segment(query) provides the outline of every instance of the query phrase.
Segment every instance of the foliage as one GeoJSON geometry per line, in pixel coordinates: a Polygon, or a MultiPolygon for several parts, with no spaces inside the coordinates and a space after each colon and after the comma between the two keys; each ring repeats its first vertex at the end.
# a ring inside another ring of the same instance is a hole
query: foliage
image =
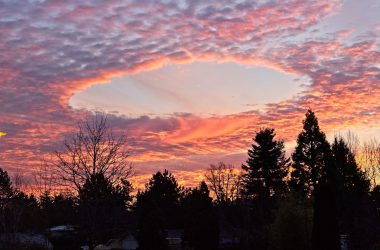
{"type": "Polygon", "coordinates": [[[146,190],[138,193],[135,207],[138,217],[138,238],[140,249],[167,249],[168,245],[166,238],[166,229],[171,228],[177,228],[181,227],[180,208],[180,200],[183,189],[178,184],[174,176],[169,171],[165,170],[162,174],[160,171],[153,175],[146,186],[146,190]]]}
{"type": "Polygon", "coordinates": [[[311,245],[312,220],[313,214],[313,209],[311,203],[302,196],[298,196],[295,194],[289,194],[280,201],[278,209],[274,212],[275,216],[274,222],[270,226],[270,234],[269,239],[270,245],[269,249],[274,250],[291,250],[295,249],[300,250],[306,250],[310,249],[311,245]]]}
{"type": "Polygon", "coordinates": [[[146,186],[146,190],[137,194],[136,211],[143,211],[146,206],[152,206],[159,210],[162,214],[165,227],[174,228],[180,226],[180,213],[179,208],[181,195],[183,190],[178,184],[175,178],[169,171],[165,170],[162,174],[160,171],[153,175],[149,182],[146,186]]]}
{"type": "Polygon", "coordinates": [[[329,144],[326,139],[325,134],[320,130],[317,119],[313,111],[307,110],[306,117],[303,123],[303,131],[298,135],[296,148],[292,156],[293,160],[290,185],[296,191],[301,191],[308,195],[311,195],[318,185],[320,181],[326,177],[326,166],[330,157],[331,153],[329,144]]]}
{"type": "Polygon", "coordinates": [[[126,212],[126,205],[130,198],[129,189],[130,187],[128,182],[127,187],[113,186],[110,180],[105,177],[102,173],[98,173],[91,176],[85,183],[79,192],[79,209],[81,225],[90,241],[92,244],[101,242],[101,240],[106,240],[123,230],[123,224],[126,212]]]}
{"type": "Polygon", "coordinates": [[[285,156],[284,143],[280,140],[274,140],[275,134],[274,129],[266,128],[257,132],[253,140],[252,148],[248,150],[248,158],[246,165],[242,165],[242,169],[246,172],[243,176],[243,192],[250,197],[261,199],[268,202],[273,197],[280,197],[286,193],[287,186],[285,178],[288,174],[289,164],[289,160],[285,156]]]}
{"type": "Polygon", "coordinates": [[[212,199],[209,195],[209,191],[205,182],[201,182],[198,188],[190,189],[183,199],[185,219],[183,240],[183,244],[196,250],[209,250],[218,249],[219,235],[219,231],[218,220],[215,208],[213,206],[212,199]]]}
{"type": "MultiPolygon", "coordinates": [[[[19,177],[11,181],[6,171],[0,168],[0,234],[9,236],[22,232],[39,232],[53,226],[70,224],[80,230],[67,237],[53,242],[73,241],[72,245],[89,244],[92,248],[99,243],[106,243],[109,239],[120,237],[127,232],[136,232],[140,250],[169,249],[167,229],[184,229],[182,245],[186,249],[202,250],[211,249],[232,249],[279,250],[340,249],[339,234],[347,235],[350,249],[377,249],[379,245],[380,221],[380,188],[366,169],[362,170],[357,163],[358,143],[352,139],[335,138],[331,147],[319,126],[315,114],[308,110],[292,156],[290,180],[286,183],[290,162],[285,156],[283,140],[275,140],[275,129],[265,128],[255,133],[246,164],[242,165],[243,174],[233,167],[222,162],[210,166],[205,177],[209,186],[204,181],[196,188],[183,189],[169,171],[155,173],[142,191],[138,191],[136,198],[132,196],[133,189],[129,179],[131,170],[126,161],[128,155],[124,147],[125,140],[114,137],[104,117],[98,117],[81,124],[79,131],[65,146],[67,150],[57,153],[56,173],[60,174],[61,180],[68,181],[77,191],[69,195],[51,192],[47,187],[50,181],[42,170],[39,183],[41,187],[38,199],[33,195],[23,192],[19,177]]],[[[376,152],[367,145],[368,161],[376,169],[376,152]]],[[[15,243],[14,249],[29,247],[15,243]]]]}

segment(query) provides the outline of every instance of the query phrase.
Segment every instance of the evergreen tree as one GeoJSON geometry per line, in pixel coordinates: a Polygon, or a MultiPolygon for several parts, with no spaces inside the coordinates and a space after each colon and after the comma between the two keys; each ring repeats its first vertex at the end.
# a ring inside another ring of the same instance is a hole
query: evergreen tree
{"type": "Polygon", "coordinates": [[[289,167],[289,160],[285,156],[284,144],[282,140],[274,140],[275,134],[274,129],[266,128],[256,133],[252,147],[248,152],[248,158],[246,165],[242,165],[242,169],[246,172],[243,176],[243,189],[246,195],[265,200],[268,203],[271,197],[278,197],[285,193],[287,187],[284,178],[287,176],[289,167]]]}
{"type": "Polygon", "coordinates": [[[269,242],[270,246],[269,249],[274,250],[311,250],[311,241],[313,210],[311,202],[304,197],[290,192],[286,197],[282,198],[279,202],[278,207],[274,213],[274,218],[273,222],[270,226],[269,242]]]}
{"type": "Polygon", "coordinates": [[[341,248],[340,243],[338,221],[337,206],[336,196],[334,188],[334,184],[328,181],[322,181],[318,186],[314,193],[314,211],[313,218],[312,241],[312,250],[340,250],[341,248]]]}
{"type": "Polygon", "coordinates": [[[185,223],[183,239],[184,245],[196,250],[212,250],[218,248],[219,236],[219,228],[217,215],[212,203],[212,199],[209,195],[209,191],[205,182],[201,182],[198,188],[190,189],[183,199],[183,203],[185,216],[185,223]]]}
{"type": "Polygon", "coordinates": [[[352,194],[356,193],[365,194],[369,192],[370,185],[370,181],[366,178],[365,173],[361,170],[357,164],[355,159],[355,155],[351,152],[347,144],[343,138],[335,138],[332,146],[332,150],[334,161],[336,165],[338,177],[338,190],[340,194],[345,195],[349,193],[352,194]]]}
{"type": "Polygon", "coordinates": [[[11,196],[13,192],[12,185],[12,183],[7,172],[1,168],[0,169],[0,200],[11,196]]]}
{"type": "Polygon", "coordinates": [[[314,207],[312,237],[312,248],[315,250],[336,250],[340,249],[338,220],[336,195],[337,189],[337,170],[333,160],[330,144],[327,142],[325,134],[320,130],[317,119],[313,111],[307,110],[306,117],[303,123],[303,129],[297,139],[297,145],[295,151],[292,155],[293,163],[290,184],[294,191],[302,193],[307,196],[311,196],[314,200],[313,207],[314,207]]]}
{"type": "Polygon", "coordinates": [[[60,225],[73,224],[77,223],[78,219],[75,217],[77,217],[76,206],[76,202],[75,197],[68,195],[58,194],[53,197],[53,206],[52,213],[50,217],[50,224],[53,225],[60,225]]]}
{"type": "Polygon", "coordinates": [[[8,214],[10,199],[13,196],[14,192],[12,188],[12,183],[6,170],[4,170],[0,168],[0,233],[8,231],[9,227],[8,224],[9,216],[8,214]]]}
{"type": "Polygon", "coordinates": [[[47,227],[53,226],[53,224],[51,224],[52,220],[53,212],[54,214],[53,207],[53,198],[50,194],[50,192],[46,190],[40,195],[39,200],[40,212],[41,220],[46,228],[47,227]]]}
{"type": "Polygon", "coordinates": [[[137,194],[137,201],[135,207],[138,217],[138,234],[137,238],[139,243],[139,249],[147,250],[160,249],[167,249],[168,247],[166,228],[177,228],[181,226],[180,218],[179,203],[182,189],[178,185],[176,180],[172,174],[166,170],[162,174],[160,171],[153,175],[146,186],[146,190],[137,194]]]}
{"type": "Polygon", "coordinates": [[[372,230],[368,228],[371,223],[368,223],[370,219],[368,210],[369,206],[369,194],[370,181],[365,176],[364,172],[360,170],[355,160],[355,155],[350,150],[343,138],[335,138],[332,147],[332,151],[337,171],[338,210],[340,219],[340,230],[342,234],[350,235],[351,246],[356,249],[368,249],[369,245],[365,244],[373,233],[373,227],[372,230]]]}
{"type": "Polygon", "coordinates": [[[155,201],[151,199],[145,199],[142,205],[140,201],[138,224],[138,231],[137,240],[139,245],[138,250],[165,250],[169,249],[168,245],[167,234],[164,224],[164,217],[161,209],[157,205],[155,201]]]}
{"type": "Polygon", "coordinates": [[[180,225],[180,218],[179,203],[182,191],[182,188],[178,184],[175,178],[169,171],[165,170],[162,174],[160,171],[153,175],[149,182],[146,186],[146,190],[138,193],[137,198],[136,209],[138,210],[142,208],[146,205],[153,204],[162,212],[165,228],[178,228],[180,225]]]}
{"type": "Polygon", "coordinates": [[[331,158],[331,152],[329,143],[327,142],[325,134],[320,130],[317,119],[313,111],[307,110],[306,117],[303,123],[303,131],[298,135],[297,144],[295,151],[292,155],[293,162],[292,166],[293,170],[291,174],[290,186],[296,191],[311,195],[318,185],[321,179],[326,178],[326,167],[328,163],[327,161],[331,158]]]}
{"type": "Polygon", "coordinates": [[[42,210],[51,210],[53,205],[53,197],[51,196],[49,191],[44,191],[40,196],[40,206],[42,210]]]}
{"type": "Polygon", "coordinates": [[[82,227],[83,229],[88,230],[86,233],[91,245],[93,245],[106,240],[118,233],[122,232],[124,224],[123,221],[126,211],[124,195],[119,192],[119,188],[117,186],[113,186],[110,180],[106,178],[103,174],[98,173],[91,176],[91,178],[86,181],[79,192],[79,209],[82,227]]]}
{"type": "Polygon", "coordinates": [[[378,212],[380,217],[380,185],[378,185],[374,187],[370,194],[371,194],[371,200],[376,211],[377,210],[378,212]]]}

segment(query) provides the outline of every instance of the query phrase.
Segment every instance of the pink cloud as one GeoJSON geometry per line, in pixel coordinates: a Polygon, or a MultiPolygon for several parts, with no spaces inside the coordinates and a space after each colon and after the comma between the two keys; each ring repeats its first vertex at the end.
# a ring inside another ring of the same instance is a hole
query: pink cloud
{"type": "MultiPolygon", "coordinates": [[[[279,136],[288,140],[293,140],[300,129],[305,109],[311,107],[316,111],[325,130],[330,131],[337,127],[357,125],[377,125],[380,117],[380,70],[378,66],[380,54],[376,35],[366,35],[353,42],[346,41],[351,29],[341,31],[315,39],[307,38],[292,40],[293,36],[304,34],[326,17],[339,11],[342,1],[278,1],[259,4],[224,1],[187,1],[183,6],[174,1],[167,3],[159,1],[132,1],[128,3],[112,0],[95,4],[91,2],[83,4],[76,1],[8,2],[0,3],[0,89],[0,130],[9,133],[0,139],[0,163],[8,169],[21,169],[26,173],[32,173],[39,164],[41,157],[59,147],[62,139],[75,129],[75,121],[87,115],[88,111],[74,111],[66,104],[74,92],[88,87],[96,83],[105,83],[115,76],[161,67],[164,63],[185,63],[196,60],[236,61],[242,63],[265,65],[283,71],[309,76],[312,80],[311,86],[293,99],[268,105],[264,114],[255,111],[239,114],[206,118],[188,114],[174,115],[168,118],[145,118],[112,117],[111,121],[117,130],[128,134],[134,161],[143,169],[145,163],[154,165],[163,162],[184,162],[199,170],[199,163],[188,161],[192,156],[223,155],[245,151],[255,130],[266,125],[277,128],[279,136]]],[[[206,168],[210,162],[203,162],[206,168]]]]}

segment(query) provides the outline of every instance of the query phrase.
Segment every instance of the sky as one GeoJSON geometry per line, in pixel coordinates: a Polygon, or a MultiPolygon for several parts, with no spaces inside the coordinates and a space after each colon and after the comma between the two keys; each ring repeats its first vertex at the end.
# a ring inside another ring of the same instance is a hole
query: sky
{"type": "Polygon", "coordinates": [[[264,127],[275,127],[278,139],[284,139],[290,153],[301,128],[305,112],[309,108],[316,112],[321,127],[329,137],[350,130],[363,138],[380,137],[380,7],[378,0],[322,0],[318,1],[298,0],[208,0],[120,0],[96,1],[22,0],[0,0],[0,167],[29,178],[38,170],[42,159],[48,159],[52,152],[62,149],[63,141],[75,131],[77,122],[97,111],[107,112],[109,122],[116,132],[127,134],[131,162],[134,166],[136,182],[142,182],[154,172],[166,168],[174,172],[182,184],[194,185],[201,180],[210,163],[222,161],[239,166],[244,161],[254,133],[264,127]]]}

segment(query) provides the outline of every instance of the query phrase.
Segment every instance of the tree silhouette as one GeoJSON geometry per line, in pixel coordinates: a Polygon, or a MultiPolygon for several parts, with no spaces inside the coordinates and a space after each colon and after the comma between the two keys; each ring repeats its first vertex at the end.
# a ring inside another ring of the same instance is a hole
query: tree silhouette
{"type": "Polygon", "coordinates": [[[297,145],[295,151],[292,155],[293,161],[290,184],[293,190],[299,193],[302,193],[314,199],[313,229],[312,230],[312,248],[316,250],[324,249],[327,250],[340,249],[338,221],[336,193],[337,191],[337,170],[333,160],[330,144],[327,142],[325,134],[320,130],[317,119],[313,111],[307,110],[306,117],[303,123],[303,129],[297,139],[297,145]]]}
{"type": "Polygon", "coordinates": [[[74,188],[79,191],[84,183],[92,177],[98,174],[104,175],[112,184],[117,184],[122,176],[126,178],[131,175],[132,171],[131,167],[127,161],[129,155],[125,148],[126,144],[126,136],[115,136],[111,128],[107,122],[107,117],[103,114],[97,114],[97,115],[79,123],[79,128],[77,134],[73,136],[70,140],[65,141],[64,146],[64,151],[55,151],[56,161],[53,163],[57,178],[64,182],[61,184],[66,184],[74,188]]]}
{"type": "Polygon", "coordinates": [[[242,169],[246,172],[243,176],[243,189],[245,194],[251,197],[265,200],[267,204],[272,197],[279,197],[285,193],[287,186],[284,178],[287,176],[289,168],[289,160],[285,156],[284,143],[280,140],[274,140],[275,134],[274,129],[266,128],[257,132],[253,140],[252,148],[248,150],[248,159],[245,165],[242,165],[242,169]]]}
{"type": "Polygon", "coordinates": [[[254,135],[252,147],[248,151],[248,158],[245,164],[242,165],[242,169],[246,172],[243,175],[243,192],[246,198],[250,199],[250,205],[252,212],[250,216],[252,225],[251,234],[254,239],[256,245],[260,245],[263,249],[267,248],[268,242],[267,238],[269,225],[272,221],[273,217],[272,211],[275,207],[276,201],[285,194],[287,187],[285,179],[288,173],[289,167],[289,160],[285,156],[284,143],[280,140],[275,140],[275,134],[274,129],[268,128],[263,128],[254,135]]]}
{"type": "Polygon", "coordinates": [[[126,208],[125,194],[119,191],[124,189],[117,186],[113,186],[110,180],[108,180],[102,173],[98,173],[91,176],[85,183],[79,192],[79,209],[82,227],[85,231],[85,233],[88,238],[91,245],[107,240],[115,234],[120,233],[123,229],[124,220],[126,208]]]}
{"type": "Polygon", "coordinates": [[[12,183],[7,172],[1,168],[0,169],[0,199],[4,199],[11,196],[13,192],[12,187],[12,183]]]}
{"type": "Polygon", "coordinates": [[[338,210],[340,217],[340,230],[342,234],[345,234],[350,236],[351,247],[358,249],[368,249],[368,245],[366,243],[372,234],[373,236],[373,230],[369,230],[368,226],[370,225],[369,221],[368,210],[369,210],[368,195],[370,187],[370,180],[367,179],[364,172],[360,170],[355,160],[355,156],[344,139],[340,137],[341,138],[335,138],[332,147],[334,162],[337,168],[337,189],[338,193],[337,197],[338,201],[338,210]]]}
{"type": "Polygon", "coordinates": [[[73,224],[77,223],[78,219],[77,216],[76,197],[73,196],[68,194],[64,195],[65,194],[58,194],[53,197],[53,206],[52,211],[49,217],[50,217],[50,225],[60,225],[73,224]]]}
{"type": "Polygon", "coordinates": [[[212,203],[212,199],[209,195],[209,191],[205,182],[201,182],[198,188],[190,189],[183,199],[183,203],[185,216],[185,223],[183,239],[184,245],[192,248],[196,250],[212,250],[218,248],[219,236],[219,228],[217,215],[212,203]]]}
{"type": "Polygon", "coordinates": [[[274,218],[273,222],[270,226],[269,241],[270,246],[269,249],[274,250],[311,250],[311,238],[312,226],[313,210],[310,202],[304,202],[304,197],[291,193],[290,193],[279,201],[278,207],[273,214],[274,214],[274,218]]]}
{"type": "Polygon", "coordinates": [[[8,231],[7,214],[9,207],[10,200],[13,195],[12,183],[9,177],[8,172],[0,168],[0,223],[1,229],[0,227],[0,232],[4,232],[8,231]]]}
{"type": "Polygon", "coordinates": [[[139,214],[138,225],[138,233],[137,238],[139,245],[139,250],[164,250],[168,249],[167,233],[164,226],[164,222],[162,210],[158,207],[154,200],[148,199],[141,204],[142,201],[140,200],[139,214]]]}
{"type": "Polygon", "coordinates": [[[362,199],[364,195],[368,194],[370,186],[370,181],[366,178],[365,174],[358,166],[355,159],[355,155],[351,152],[347,144],[343,138],[335,138],[332,146],[332,150],[335,166],[336,164],[337,172],[338,194],[339,194],[341,206],[345,207],[350,204],[343,205],[345,202],[351,202],[346,199],[358,199],[355,201],[351,200],[352,203],[360,202],[360,196],[362,199]]]}
{"type": "Polygon", "coordinates": [[[302,192],[308,195],[311,195],[318,185],[321,179],[326,177],[326,167],[328,163],[327,161],[331,156],[330,146],[326,139],[325,134],[320,130],[317,119],[313,111],[307,110],[306,117],[303,123],[303,131],[298,135],[297,144],[295,151],[292,155],[293,162],[292,166],[293,170],[291,173],[290,185],[294,190],[302,192]]]}
{"type": "Polygon", "coordinates": [[[39,203],[40,211],[41,221],[43,221],[44,226],[47,227],[54,226],[50,223],[52,223],[52,217],[54,212],[53,208],[54,204],[53,200],[54,198],[55,197],[51,196],[49,191],[44,191],[39,197],[39,203]]]}
{"type": "Polygon", "coordinates": [[[341,248],[340,243],[338,221],[336,198],[334,187],[334,184],[328,181],[322,181],[317,188],[314,193],[315,197],[314,204],[313,227],[312,232],[312,246],[313,250],[340,250],[341,248]]]}
{"type": "Polygon", "coordinates": [[[165,170],[162,174],[160,171],[153,175],[146,186],[146,190],[137,194],[137,200],[135,209],[138,214],[138,235],[139,249],[149,250],[158,249],[168,249],[168,243],[166,239],[166,233],[165,229],[170,228],[177,228],[181,225],[180,218],[179,203],[182,190],[178,185],[176,180],[172,174],[165,170]]]}
{"type": "Polygon", "coordinates": [[[210,167],[205,175],[205,177],[208,182],[211,190],[214,194],[216,199],[217,204],[225,205],[230,203],[238,198],[240,194],[241,184],[241,177],[233,165],[228,165],[223,162],[219,162],[217,165],[213,164],[210,164],[210,167]]]}
{"type": "Polygon", "coordinates": [[[179,225],[179,203],[181,195],[182,189],[178,184],[175,178],[169,171],[165,170],[162,174],[160,171],[153,175],[149,182],[146,186],[146,190],[138,193],[136,206],[137,210],[143,207],[147,204],[154,204],[162,213],[165,227],[170,228],[177,228],[179,225]]]}

